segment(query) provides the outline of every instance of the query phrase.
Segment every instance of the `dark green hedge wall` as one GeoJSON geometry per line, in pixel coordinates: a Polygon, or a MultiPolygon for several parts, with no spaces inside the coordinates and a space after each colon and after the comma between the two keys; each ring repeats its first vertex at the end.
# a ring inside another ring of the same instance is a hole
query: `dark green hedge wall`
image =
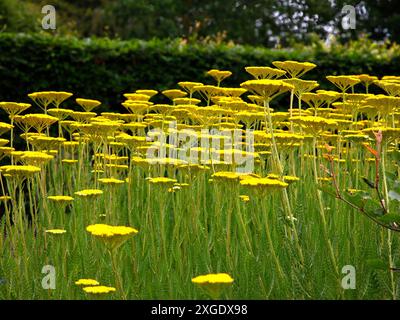
{"type": "Polygon", "coordinates": [[[366,50],[332,50],[328,52],[320,47],[312,49],[308,48],[290,50],[286,49],[278,50],[241,46],[215,45],[185,45],[178,41],[170,42],[157,40],[147,41],[134,40],[129,42],[103,39],[88,39],[80,40],[73,38],[54,37],[47,35],[7,34],[0,34],[0,101],[28,101],[27,94],[34,91],[47,90],[61,90],[73,92],[76,96],[99,99],[104,102],[101,111],[110,110],[121,111],[119,104],[123,99],[122,93],[131,92],[136,89],[159,89],[175,88],[178,81],[199,81],[212,84],[212,79],[206,76],[205,72],[213,67],[233,71],[233,76],[225,81],[224,85],[237,85],[250,77],[244,70],[245,66],[253,65],[268,66],[275,60],[286,60],[313,61],[318,67],[308,74],[307,78],[321,80],[321,87],[331,87],[326,82],[324,76],[332,74],[344,74],[367,73],[380,76],[386,74],[400,74],[400,52],[385,56],[366,50]]]}

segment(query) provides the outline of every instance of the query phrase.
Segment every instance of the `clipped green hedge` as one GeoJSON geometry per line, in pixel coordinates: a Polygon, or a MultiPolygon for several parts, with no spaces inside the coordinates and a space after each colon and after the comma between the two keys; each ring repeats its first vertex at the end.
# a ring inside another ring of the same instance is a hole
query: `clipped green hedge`
{"type": "Polygon", "coordinates": [[[268,66],[275,60],[288,60],[311,61],[319,66],[308,74],[306,78],[321,80],[321,87],[330,87],[324,80],[326,75],[335,74],[346,74],[367,73],[380,76],[386,74],[400,74],[400,52],[389,55],[378,54],[372,50],[349,50],[339,49],[327,51],[321,48],[287,49],[276,50],[257,47],[220,45],[186,45],[178,40],[170,42],[157,40],[147,41],[134,40],[130,41],[119,41],[104,39],[79,39],[37,34],[0,34],[0,101],[28,101],[27,94],[34,91],[47,90],[61,90],[73,92],[76,96],[99,99],[105,103],[100,111],[109,110],[121,111],[119,104],[123,100],[122,93],[131,92],[136,89],[150,88],[160,90],[176,87],[177,81],[198,81],[212,84],[212,79],[206,76],[205,72],[213,67],[233,71],[233,76],[225,81],[224,86],[237,85],[250,77],[244,70],[245,66],[255,65],[268,66]]]}

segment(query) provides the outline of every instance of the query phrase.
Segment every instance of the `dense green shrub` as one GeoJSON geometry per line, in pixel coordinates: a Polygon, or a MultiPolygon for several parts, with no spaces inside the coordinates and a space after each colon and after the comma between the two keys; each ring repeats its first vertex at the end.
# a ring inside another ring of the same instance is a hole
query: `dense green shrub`
{"type": "Polygon", "coordinates": [[[223,85],[237,84],[250,77],[244,70],[244,66],[257,65],[270,65],[273,60],[287,60],[312,61],[319,66],[308,74],[308,78],[321,80],[321,87],[331,87],[325,80],[326,75],[337,74],[369,73],[375,75],[400,74],[400,52],[397,45],[389,49],[383,45],[354,43],[351,47],[336,46],[328,50],[323,46],[279,50],[256,47],[208,44],[185,44],[179,40],[171,42],[157,40],[147,41],[119,41],[103,39],[79,39],[36,34],[32,35],[0,33],[0,101],[10,100],[14,101],[29,100],[26,96],[29,92],[44,90],[61,90],[73,92],[76,96],[99,99],[104,102],[101,112],[110,107],[120,112],[119,104],[123,99],[122,93],[131,92],[136,89],[152,88],[160,90],[176,87],[178,81],[190,80],[212,83],[212,79],[206,76],[205,72],[213,67],[233,71],[233,76],[225,81],[223,85]]]}

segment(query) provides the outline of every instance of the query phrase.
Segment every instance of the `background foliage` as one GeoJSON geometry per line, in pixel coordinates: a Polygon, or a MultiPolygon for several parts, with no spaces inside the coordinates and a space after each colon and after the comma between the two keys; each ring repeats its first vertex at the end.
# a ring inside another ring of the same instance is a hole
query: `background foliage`
{"type": "MultiPolygon", "coordinates": [[[[214,38],[234,41],[236,43],[269,46],[289,46],[296,42],[310,43],[315,35],[321,38],[334,34],[342,40],[354,39],[365,33],[375,40],[388,39],[399,42],[400,35],[397,31],[400,20],[400,13],[395,10],[398,0],[339,0],[331,1],[309,0],[227,0],[221,1],[207,0],[100,0],[52,0],[51,4],[57,8],[57,34],[71,34],[81,37],[96,36],[126,39],[137,38],[144,39],[181,37],[194,40],[205,38],[214,38]],[[355,6],[357,21],[356,30],[346,31],[341,28],[342,9],[345,4],[355,6]]],[[[36,32],[41,30],[41,6],[49,4],[47,0],[0,0],[0,28],[8,32],[36,32]]]]}
{"type": "Polygon", "coordinates": [[[243,67],[253,65],[270,66],[272,61],[290,59],[315,62],[319,67],[307,74],[308,78],[321,80],[321,88],[330,86],[324,81],[326,75],[368,73],[378,76],[396,74],[400,74],[400,51],[398,45],[378,44],[366,39],[345,45],[335,44],[329,48],[319,44],[307,47],[295,47],[291,49],[268,49],[260,47],[220,44],[187,44],[181,40],[169,41],[154,40],[148,41],[135,40],[129,41],[110,40],[105,38],[79,40],[74,37],[58,37],[36,34],[14,34],[2,33],[0,37],[0,101],[19,101],[24,97],[28,102],[27,94],[34,91],[47,90],[56,90],[71,91],[77,96],[99,99],[104,102],[103,111],[110,105],[119,112],[118,105],[123,99],[122,93],[131,92],[137,89],[152,88],[159,90],[176,87],[178,81],[198,81],[206,83],[213,83],[212,79],[205,74],[210,68],[218,68],[232,71],[233,75],[224,82],[225,86],[236,85],[249,78],[243,67]]]}

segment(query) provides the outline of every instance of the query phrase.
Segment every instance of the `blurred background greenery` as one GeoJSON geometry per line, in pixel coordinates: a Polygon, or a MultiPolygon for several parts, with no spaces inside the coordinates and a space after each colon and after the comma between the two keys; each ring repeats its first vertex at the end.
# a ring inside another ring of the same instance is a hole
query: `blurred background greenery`
{"type": "MultiPolygon", "coordinates": [[[[321,88],[335,89],[325,81],[325,75],[367,73],[378,76],[400,74],[400,46],[395,43],[399,40],[400,11],[396,11],[398,0],[368,0],[360,1],[338,0],[96,0],[0,0],[0,100],[29,101],[26,95],[30,92],[45,90],[66,90],[82,97],[99,99],[103,102],[102,111],[119,108],[125,92],[132,92],[137,89],[158,89],[175,88],[178,81],[200,81],[204,83],[214,83],[204,72],[213,68],[230,70],[234,73],[223,85],[236,85],[250,77],[244,70],[245,66],[256,65],[269,66],[273,60],[289,60],[312,61],[319,67],[307,74],[307,78],[320,80],[321,88]],[[48,4],[55,5],[57,16],[57,30],[42,30],[42,7],[48,4]],[[357,17],[356,29],[346,31],[341,27],[342,9],[345,4],[355,5],[357,17]]],[[[163,98],[159,94],[154,100],[163,98]]]]}
{"type": "Polygon", "coordinates": [[[382,40],[387,39],[398,42],[400,35],[397,28],[400,24],[400,12],[396,9],[398,0],[365,0],[361,1],[339,0],[228,0],[221,1],[209,0],[53,0],[0,0],[0,30],[7,32],[41,32],[41,7],[49,3],[57,8],[57,34],[84,37],[95,36],[121,39],[182,38],[192,41],[211,39],[218,41],[232,41],[239,44],[271,46],[288,46],[300,42],[309,44],[317,37],[324,39],[333,34],[342,41],[367,35],[374,40],[382,40]],[[345,4],[356,6],[357,24],[356,29],[344,32],[341,27],[342,9],[345,4]]]}

